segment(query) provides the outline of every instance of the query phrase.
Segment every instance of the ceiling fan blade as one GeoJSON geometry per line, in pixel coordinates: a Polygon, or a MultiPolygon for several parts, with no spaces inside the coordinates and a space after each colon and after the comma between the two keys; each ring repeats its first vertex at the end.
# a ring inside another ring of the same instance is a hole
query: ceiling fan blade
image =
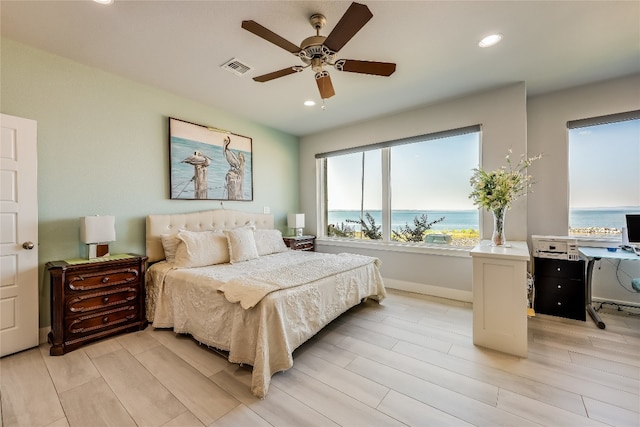
{"type": "Polygon", "coordinates": [[[254,81],[261,82],[266,82],[271,80],[289,75],[298,72],[294,67],[290,67],[273,72],[259,76],[253,78],[254,81]]]}
{"type": "Polygon", "coordinates": [[[337,52],[356,34],[373,16],[368,7],[365,5],[353,2],[350,6],[324,42],[325,46],[334,52],[337,52]]]}
{"type": "Polygon", "coordinates": [[[242,22],[242,28],[284,49],[296,55],[300,50],[298,46],[292,43],[266,28],[252,20],[246,20],[242,22]]]}
{"type": "Polygon", "coordinates": [[[319,91],[322,99],[326,99],[331,97],[335,95],[335,93],[330,76],[327,72],[316,73],[316,80],[319,91]]]}
{"type": "Polygon", "coordinates": [[[383,62],[342,59],[335,62],[335,68],[341,71],[375,75],[384,76],[389,76],[395,72],[396,68],[396,64],[383,62]]]}

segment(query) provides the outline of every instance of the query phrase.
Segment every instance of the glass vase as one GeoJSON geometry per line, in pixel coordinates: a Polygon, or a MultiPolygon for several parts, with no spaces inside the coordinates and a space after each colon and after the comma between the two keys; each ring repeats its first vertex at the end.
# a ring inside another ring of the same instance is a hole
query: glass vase
{"type": "Polygon", "coordinates": [[[505,206],[492,211],[493,215],[493,232],[491,240],[493,246],[502,246],[506,245],[505,228],[505,217],[507,209],[505,206]]]}

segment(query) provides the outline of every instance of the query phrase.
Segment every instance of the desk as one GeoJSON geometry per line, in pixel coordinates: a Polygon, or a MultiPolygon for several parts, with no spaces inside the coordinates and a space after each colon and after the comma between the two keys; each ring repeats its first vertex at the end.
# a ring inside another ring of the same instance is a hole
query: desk
{"type": "Polygon", "coordinates": [[[640,257],[633,252],[630,252],[619,249],[614,252],[609,251],[605,248],[593,247],[580,247],[579,250],[580,254],[588,260],[586,271],[586,283],[587,291],[586,310],[600,329],[605,329],[605,325],[598,314],[592,306],[592,278],[594,263],[603,258],[609,259],[626,260],[640,261],[640,257]]]}

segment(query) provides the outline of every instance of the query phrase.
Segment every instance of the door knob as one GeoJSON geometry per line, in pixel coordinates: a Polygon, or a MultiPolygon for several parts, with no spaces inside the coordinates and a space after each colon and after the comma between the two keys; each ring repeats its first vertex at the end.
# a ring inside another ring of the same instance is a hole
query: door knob
{"type": "Polygon", "coordinates": [[[22,243],[22,247],[27,250],[32,250],[34,247],[35,246],[33,242],[29,241],[22,243]]]}

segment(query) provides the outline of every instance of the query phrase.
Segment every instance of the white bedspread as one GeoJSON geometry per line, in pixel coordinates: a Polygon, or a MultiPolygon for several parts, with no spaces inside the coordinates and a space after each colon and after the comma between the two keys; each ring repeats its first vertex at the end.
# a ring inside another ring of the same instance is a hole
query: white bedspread
{"type": "Polygon", "coordinates": [[[233,303],[238,302],[243,308],[248,309],[253,307],[265,296],[270,293],[279,290],[293,287],[319,280],[335,274],[349,271],[372,262],[372,258],[353,254],[338,254],[311,258],[295,264],[296,268],[292,268],[290,264],[283,267],[274,268],[263,272],[245,275],[222,284],[217,290],[224,294],[226,299],[233,303]]]}
{"type": "Polygon", "coordinates": [[[335,318],[368,296],[381,301],[386,294],[378,268],[379,260],[369,257],[325,254],[297,251],[287,251],[240,263],[177,270],[165,262],[156,263],[149,268],[147,276],[147,317],[154,327],[172,327],[177,333],[188,333],[200,342],[229,352],[228,361],[253,365],[252,393],[261,398],[266,396],[271,377],[275,372],[287,370],[293,366],[292,352],[335,318]],[[268,282],[278,274],[286,274],[285,288],[269,290],[252,308],[244,309],[237,303],[231,303],[217,290],[228,282],[264,280],[268,282]],[[329,275],[312,272],[309,266],[343,264],[342,269],[329,275]]]}

